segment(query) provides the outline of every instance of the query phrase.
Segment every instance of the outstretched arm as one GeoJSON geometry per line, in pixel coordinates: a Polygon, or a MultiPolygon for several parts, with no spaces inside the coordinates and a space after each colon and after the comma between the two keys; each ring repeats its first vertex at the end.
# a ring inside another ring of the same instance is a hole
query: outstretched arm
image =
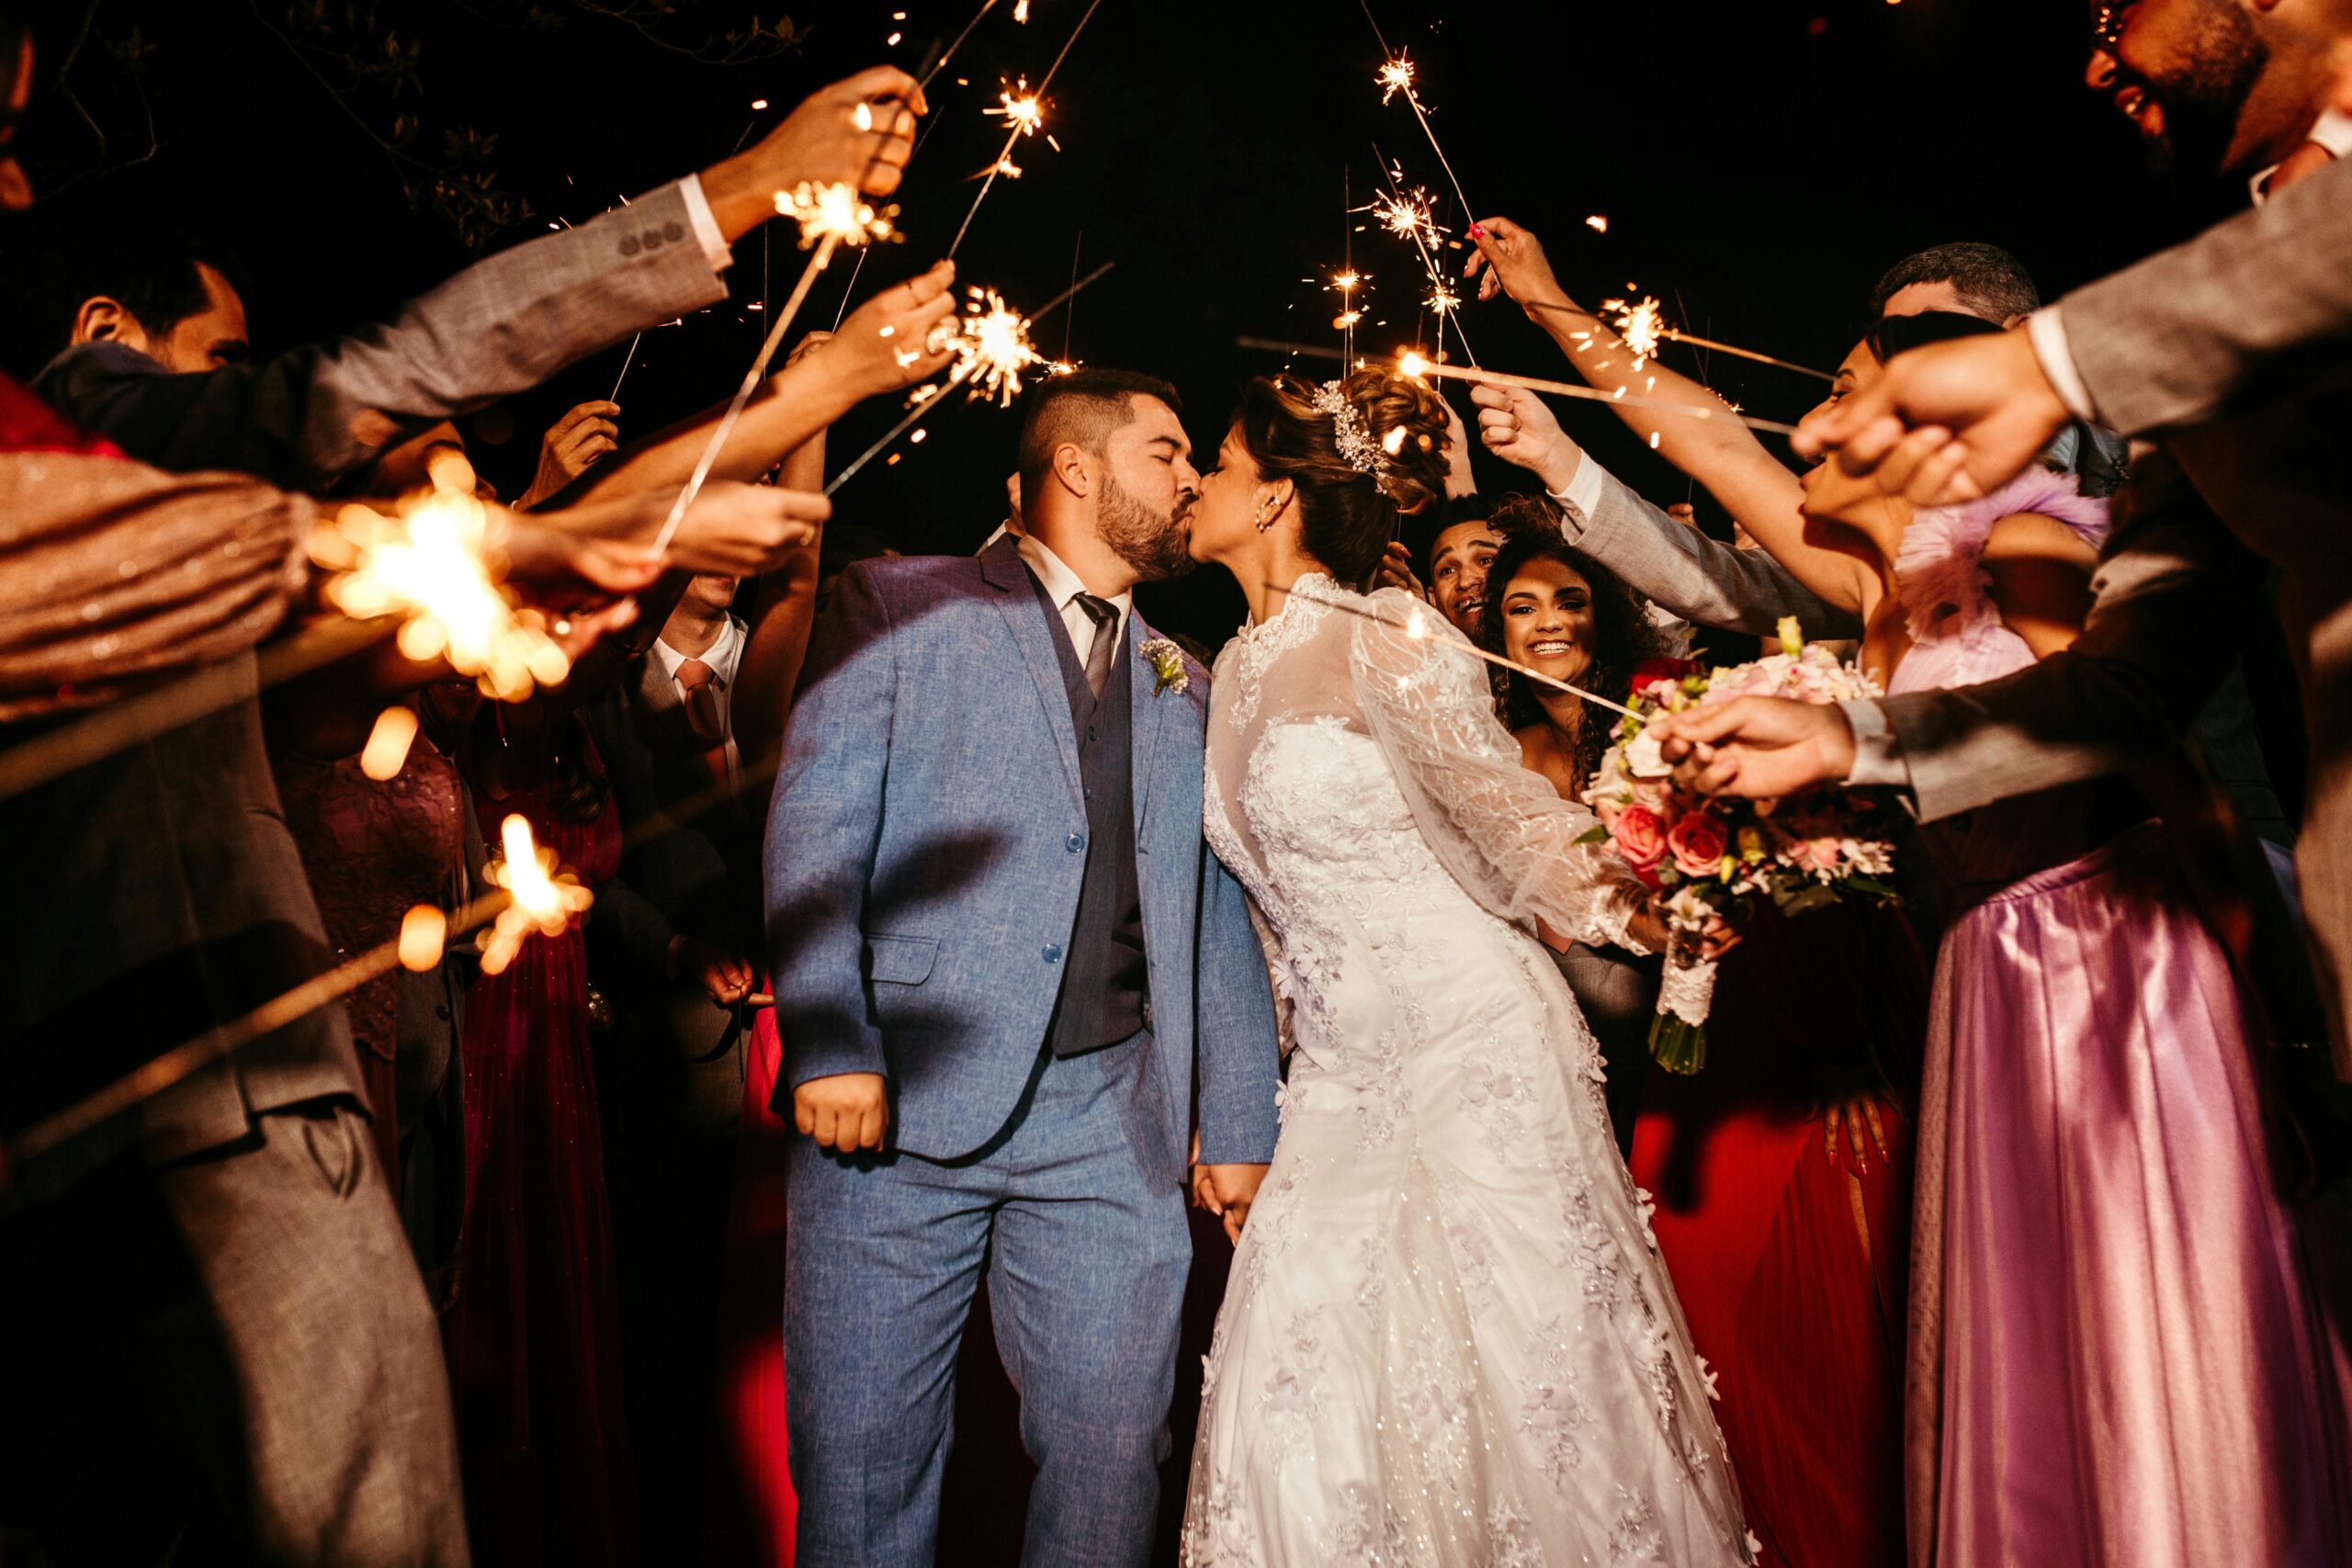
{"type": "Polygon", "coordinates": [[[1653,441],[1657,451],[1705,488],[1809,590],[1832,605],[1857,614],[1863,606],[1867,574],[1857,558],[1806,543],[1802,511],[1803,491],[1795,475],[1770,453],[1746,426],[1724,415],[1728,406],[1713,391],[1650,357],[1637,370],[1633,354],[1611,328],[1562,289],[1536,237],[1505,217],[1481,220],[1470,272],[1487,271],[1479,285],[1482,299],[1507,292],[1563,351],[1580,377],[1600,390],[1646,400],[1641,404],[1612,400],[1609,405],[1628,426],[1653,441]],[[1677,408],[1707,413],[1703,419],[1673,412],[1677,408]]]}
{"type": "Polygon", "coordinates": [[[1482,384],[1472,387],[1483,439],[1491,450],[1532,472],[1564,508],[1563,537],[1611,569],[1641,595],[1685,621],[1721,629],[1768,637],[1782,616],[1794,615],[1812,637],[1860,637],[1862,628],[1857,615],[1821,598],[1767,551],[1735,549],[1677,520],[1634,491],[1573,443],[1538,396],[1522,389],[1482,384]]]}
{"type": "MultiPolygon", "coordinates": [[[[919,276],[883,291],[853,312],[836,334],[804,354],[797,354],[749,400],[708,474],[713,479],[755,479],[865,399],[914,385],[944,368],[949,355],[928,345],[932,330],[954,313],[954,264],[943,261],[919,276]]],[[[583,477],[572,493],[604,494],[681,486],[688,481],[726,409],[723,402],[605,459],[583,477]]]]}

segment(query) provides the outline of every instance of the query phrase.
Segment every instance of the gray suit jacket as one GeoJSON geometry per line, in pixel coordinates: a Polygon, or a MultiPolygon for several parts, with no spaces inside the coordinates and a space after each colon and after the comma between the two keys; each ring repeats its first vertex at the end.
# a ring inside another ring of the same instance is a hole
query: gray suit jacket
{"type": "Polygon", "coordinates": [[[33,389],[80,426],[103,432],[146,462],[178,471],[220,468],[254,474],[290,490],[321,491],[418,429],[535,386],[588,354],[725,297],[726,289],[692,231],[681,186],[673,184],[576,228],[553,232],[487,258],[404,306],[390,321],[329,343],[299,347],[267,361],[195,375],[172,375],[138,352],[109,343],[73,347],[41,370],[33,389]]]}
{"type": "Polygon", "coordinates": [[[1568,542],[1616,573],[1638,594],[1693,625],[1763,637],[1773,635],[1781,616],[1794,615],[1810,639],[1853,637],[1862,635],[1859,618],[1821,600],[1765,550],[1738,550],[1676,520],[1602,468],[1601,494],[1589,517],[1569,506],[1562,532],[1568,542]]]}
{"type": "Polygon", "coordinates": [[[2352,995],[2352,492],[2342,469],[2352,414],[2352,164],[2341,163],[2192,241],[2061,300],[2073,355],[2101,418],[2132,434],[2161,433],[2165,450],[2136,464],[2094,583],[2097,603],[2075,648],[1994,683],[1903,695],[1882,704],[1924,819],[2115,771],[2175,747],[2229,667],[2242,629],[2270,611],[2267,566],[2278,568],[2276,608],[2301,682],[2311,773],[2298,858],[2304,908],[2339,1033],[2339,1070],[2352,1064],[2343,1005],[2352,995]]]}

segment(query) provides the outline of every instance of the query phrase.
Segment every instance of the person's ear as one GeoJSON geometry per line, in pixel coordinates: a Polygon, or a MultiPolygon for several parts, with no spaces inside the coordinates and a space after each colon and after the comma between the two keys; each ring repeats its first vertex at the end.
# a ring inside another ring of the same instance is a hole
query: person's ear
{"type": "Polygon", "coordinates": [[[1269,531],[1295,499],[1295,488],[1294,481],[1286,477],[1260,487],[1258,505],[1253,516],[1253,522],[1261,534],[1269,531]]]}
{"type": "Polygon", "coordinates": [[[84,301],[75,313],[70,342],[74,346],[94,342],[117,342],[144,353],[149,346],[146,334],[130,310],[111,297],[95,296],[84,301]]]}
{"type": "Polygon", "coordinates": [[[1092,495],[1096,477],[1087,456],[1075,443],[1064,443],[1054,449],[1050,471],[1057,481],[1074,497],[1083,499],[1092,495]]]}

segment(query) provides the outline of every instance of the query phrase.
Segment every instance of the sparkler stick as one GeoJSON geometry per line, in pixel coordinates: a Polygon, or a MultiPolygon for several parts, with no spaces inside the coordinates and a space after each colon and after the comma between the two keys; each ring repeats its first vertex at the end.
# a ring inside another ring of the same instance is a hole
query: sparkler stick
{"type": "MultiPolygon", "coordinates": [[[[1430,622],[1431,612],[1415,604],[1401,621],[1374,610],[1319,599],[1315,601],[1402,631],[1409,637],[1473,656],[1486,662],[1629,717],[1641,716],[1631,708],[1582,687],[1554,678],[1473,644],[1465,638],[1443,636],[1430,622]]],[[[1269,584],[1276,592],[1287,594],[1291,590],[1269,584]]]]}
{"type": "MultiPolygon", "coordinates": [[[[842,469],[826,486],[823,492],[829,498],[874,458],[888,446],[911,425],[933,411],[936,397],[916,405],[885,434],[842,469]]],[[[938,396],[942,396],[968,378],[976,367],[959,366],[940,387],[938,396]]]]}
{"type": "Polygon", "coordinates": [[[1003,150],[988,170],[984,181],[945,254],[948,259],[954,258],[979,208],[1001,173],[1007,169],[1012,150],[1021,136],[1034,132],[1041,121],[1043,96],[1072,47],[1102,0],[1092,0],[1034,92],[1021,100],[1007,96],[1002,111],[1010,128],[1003,150]]]}
{"type": "MultiPolygon", "coordinates": [[[[685,486],[681,490],[651,547],[658,554],[667,548],[750,399],[764,378],[769,365],[815,281],[841,243],[861,244],[890,238],[894,232],[889,221],[896,209],[876,209],[848,185],[803,186],[792,192],[778,192],[775,198],[779,210],[800,220],[804,245],[814,243],[814,252],[782,310],[778,313],[746,375],[707,444],[685,486]]],[[[868,106],[859,105],[859,113],[870,119],[868,106]]]]}
{"type": "MultiPolygon", "coordinates": [[[[1432,376],[1466,381],[1510,386],[1570,398],[1646,407],[1702,421],[1719,417],[1734,420],[1752,429],[1791,434],[1797,429],[1792,423],[1759,418],[1725,407],[1711,409],[1656,398],[1606,393],[1589,386],[1440,364],[1406,350],[1397,367],[1400,373],[1411,376],[1432,376]]],[[[1301,355],[1334,360],[1342,358],[1339,352],[1316,345],[1245,336],[1235,339],[1238,347],[1289,355],[1301,355]]]]}
{"type": "Polygon", "coordinates": [[[642,330],[633,336],[623,363],[607,401],[617,402],[617,394],[632,363],[635,353],[643,334],[642,330]]]}
{"type": "MultiPolygon", "coordinates": [[[[960,49],[979,23],[998,4],[998,0],[983,0],[977,13],[927,71],[920,73],[919,93],[926,91],[932,82],[960,49]]],[[[1025,16],[1018,16],[1017,19],[1025,20],[1025,16]]]]}

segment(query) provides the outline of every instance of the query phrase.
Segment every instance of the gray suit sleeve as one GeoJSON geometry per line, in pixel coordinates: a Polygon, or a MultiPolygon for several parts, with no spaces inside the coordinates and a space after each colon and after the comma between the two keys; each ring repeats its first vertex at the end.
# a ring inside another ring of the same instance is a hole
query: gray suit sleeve
{"type": "Polygon", "coordinates": [[[416,430],[535,386],[592,352],[726,297],[725,287],[695,234],[682,187],[673,184],[582,225],[548,234],[489,257],[407,304],[390,320],[327,344],[304,346],[267,361],[197,375],[172,375],[117,345],[84,345],[46,368],[35,388],[77,423],[107,435],[142,460],[177,471],[221,469],[252,473],[290,490],[323,490],[416,430]]]}
{"type": "Polygon", "coordinates": [[[2352,334],[2352,159],[2343,159],[2191,241],[2064,296],[2058,307],[2071,355],[2102,423],[2130,435],[2200,423],[2246,400],[2295,348],[2352,334]]]}
{"type": "Polygon", "coordinates": [[[1736,549],[1675,519],[1596,465],[1603,483],[1589,516],[1570,508],[1563,532],[1568,542],[1613,571],[1640,595],[1691,624],[1758,636],[1772,636],[1781,616],[1794,615],[1810,639],[1860,637],[1859,618],[1823,601],[1766,551],[1736,549]]]}
{"type": "Polygon", "coordinates": [[[2160,453],[2135,467],[2129,510],[2109,541],[2093,582],[2097,601],[2075,646],[1995,682],[1890,697],[1882,703],[1923,820],[1937,819],[2008,797],[2114,773],[2179,746],[2234,661],[2244,617],[2269,613],[2260,603],[2261,563],[2214,517],[2160,453]]]}

